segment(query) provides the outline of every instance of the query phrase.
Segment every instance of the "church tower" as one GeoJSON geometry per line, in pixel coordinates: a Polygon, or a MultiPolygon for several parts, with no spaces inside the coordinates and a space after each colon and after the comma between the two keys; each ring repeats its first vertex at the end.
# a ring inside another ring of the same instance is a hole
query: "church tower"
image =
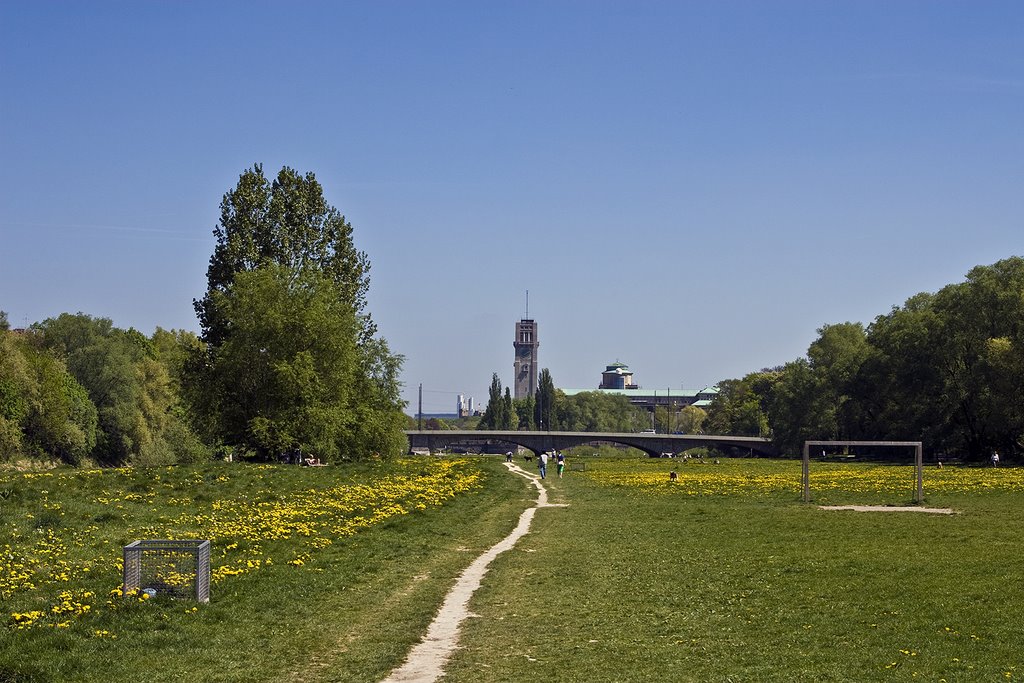
{"type": "Polygon", "coordinates": [[[531,319],[524,318],[516,323],[514,345],[515,352],[514,365],[514,398],[524,398],[535,394],[537,387],[538,375],[537,360],[539,343],[537,333],[537,323],[531,319]]]}

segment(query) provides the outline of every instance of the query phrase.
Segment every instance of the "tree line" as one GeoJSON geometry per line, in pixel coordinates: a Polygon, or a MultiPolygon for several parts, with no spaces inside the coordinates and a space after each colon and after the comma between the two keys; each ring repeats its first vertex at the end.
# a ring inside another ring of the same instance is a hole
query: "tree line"
{"type": "Polygon", "coordinates": [[[919,293],[867,325],[851,322],[828,324],[819,329],[805,356],[778,367],[753,372],[742,378],[720,381],[718,397],[709,409],[706,432],[770,437],[783,452],[800,453],[805,440],[921,440],[928,453],[977,461],[987,458],[992,451],[1017,455],[1024,444],[1024,258],[1013,257],[972,269],[963,282],[947,285],[935,293],[919,293]]]}
{"type": "Polygon", "coordinates": [[[549,369],[545,368],[539,372],[537,389],[533,395],[518,399],[512,399],[508,386],[503,389],[497,373],[492,375],[487,407],[478,424],[478,429],[501,430],[534,430],[596,432],[634,432],[653,427],[662,433],[675,432],[698,433],[707,415],[700,407],[688,406],[672,409],[660,406],[652,412],[631,403],[626,396],[595,391],[584,392],[568,395],[556,388],[549,369]]]}
{"type": "Polygon", "coordinates": [[[19,332],[11,331],[5,314],[0,313],[0,459],[34,458],[76,465],[167,464],[230,454],[266,460],[303,454],[332,461],[393,455],[405,449],[403,405],[398,378],[403,358],[391,352],[366,309],[370,262],[353,244],[351,223],[324,199],[321,186],[312,173],[300,174],[285,166],[271,182],[258,164],[242,173],[237,186],[224,194],[205,295],[194,302],[202,334],[157,329],[151,337],[114,327],[109,319],[65,313],[19,332]]]}

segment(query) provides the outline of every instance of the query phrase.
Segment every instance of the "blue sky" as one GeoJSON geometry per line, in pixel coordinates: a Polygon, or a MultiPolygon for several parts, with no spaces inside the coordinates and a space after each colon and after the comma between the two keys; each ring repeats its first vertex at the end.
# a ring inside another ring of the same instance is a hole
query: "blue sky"
{"type": "Polygon", "coordinates": [[[1017,2],[824,2],[587,2],[3,2],[0,7],[0,305],[15,326],[78,310],[150,333],[157,327],[199,330],[190,302],[203,294],[220,198],[254,162],[272,174],[285,165],[318,175],[328,200],[354,224],[356,244],[372,259],[370,310],[395,351],[405,355],[406,396],[412,403],[422,382],[425,412],[451,411],[459,391],[483,401],[492,372],[511,383],[514,322],[528,311],[539,322],[540,360],[563,388],[595,387],[607,362],[627,362],[643,387],[695,388],[800,357],[824,323],[871,320],[914,294],[961,280],[971,267],[1020,254],[1024,199],[1024,4],[1017,2]]]}

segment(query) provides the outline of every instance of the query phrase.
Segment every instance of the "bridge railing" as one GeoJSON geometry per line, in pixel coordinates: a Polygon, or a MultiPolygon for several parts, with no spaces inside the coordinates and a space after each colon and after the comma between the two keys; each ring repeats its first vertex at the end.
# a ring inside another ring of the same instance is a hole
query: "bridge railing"
{"type": "Polygon", "coordinates": [[[752,437],[721,435],[620,433],[551,431],[473,430],[407,430],[411,447],[442,447],[469,441],[499,441],[522,446],[538,453],[546,450],[563,449],[597,441],[616,443],[637,448],[652,455],[658,455],[665,452],[679,452],[702,446],[713,446],[749,449],[763,455],[777,455],[777,451],[768,440],[761,437],[752,437]]]}

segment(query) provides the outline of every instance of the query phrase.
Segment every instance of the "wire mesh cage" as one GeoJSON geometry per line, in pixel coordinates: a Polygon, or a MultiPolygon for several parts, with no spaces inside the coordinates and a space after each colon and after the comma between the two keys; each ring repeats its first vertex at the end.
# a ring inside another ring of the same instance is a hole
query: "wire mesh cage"
{"type": "Polygon", "coordinates": [[[152,596],[167,595],[177,598],[194,598],[197,602],[208,603],[210,586],[210,540],[191,539],[187,540],[137,540],[123,547],[123,595],[132,595],[141,591],[152,596]]]}

